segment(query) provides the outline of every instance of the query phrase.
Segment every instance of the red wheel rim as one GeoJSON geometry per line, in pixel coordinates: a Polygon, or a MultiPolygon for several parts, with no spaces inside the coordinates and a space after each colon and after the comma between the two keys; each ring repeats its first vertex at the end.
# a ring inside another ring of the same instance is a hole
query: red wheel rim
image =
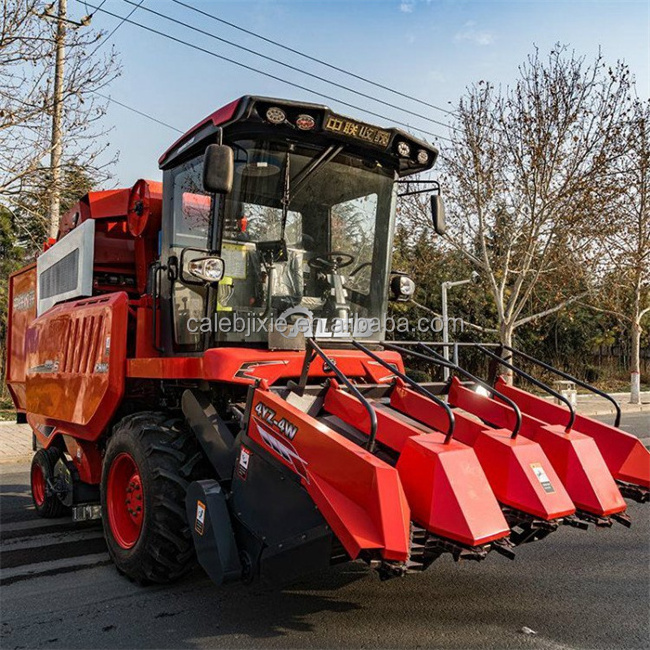
{"type": "Polygon", "coordinates": [[[31,470],[31,485],[33,498],[36,505],[41,506],[45,502],[46,488],[46,483],[43,468],[37,464],[33,464],[31,470]]]}
{"type": "Polygon", "coordinates": [[[144,497],[139,470],[130,453],[122,452],[114,459],[109,470],[107,485],[107,505],[109,523],[114,539],[122,549],[131,549],[138,540],[142,530],[144,514],[144,497]]]}

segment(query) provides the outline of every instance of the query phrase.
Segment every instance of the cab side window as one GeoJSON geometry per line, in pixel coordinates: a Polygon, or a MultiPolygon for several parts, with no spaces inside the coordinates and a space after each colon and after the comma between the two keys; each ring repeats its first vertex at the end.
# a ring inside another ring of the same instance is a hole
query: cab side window
{"type": "Polygon", "coordinates": [[[202,185],[202,159],[186,162],[174,176],[174,199],[173,213],[174,217],[173,240],[172,247],[186,247],[207,248],[211,201],[211,196],[204,191],[202,185]]]}

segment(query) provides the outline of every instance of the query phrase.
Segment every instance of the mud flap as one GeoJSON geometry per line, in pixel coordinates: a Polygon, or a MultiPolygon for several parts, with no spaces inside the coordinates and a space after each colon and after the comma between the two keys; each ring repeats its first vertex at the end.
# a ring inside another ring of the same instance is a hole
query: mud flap
{"type": "Polygon", "coordinates": [[[191,529],[196,553],[200,564],[214,583],[218,585],[239,580],[242,575],[242,568],[225,496],[219,484],[213,480],[194,481],[189,485],[186,496],[186,508],[188,523],[191,529]]]}

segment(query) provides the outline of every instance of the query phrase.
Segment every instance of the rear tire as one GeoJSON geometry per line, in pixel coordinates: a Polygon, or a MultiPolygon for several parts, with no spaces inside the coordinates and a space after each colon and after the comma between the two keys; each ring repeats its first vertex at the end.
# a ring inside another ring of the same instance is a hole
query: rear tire
{"type": "Polygon", "coordinates": [[[201,466],[203,457],[195,437],[183,421],[160,412],[142,412],[125,417],[115,426],[104,457],[101,486],[101,497],[104,531],[110,555],[119,572],[140,583],[167,583],[180,577],[191,569],[195,560],[192,538],[186,519],[184,499],[187,487],[201,466]]]}
{"type": "Polygon", "coordinates": [[[57,495],[53,493],[50,487],[54,480],[54,467],[63,454],[57,449],[52,447],[47,449],[39,449],[34,456],[31,464],[30,479],[32,497],[35,509],[39,516],[45,518],[57,518],[69,514],[70,509],[64,505],[57,495]]]}

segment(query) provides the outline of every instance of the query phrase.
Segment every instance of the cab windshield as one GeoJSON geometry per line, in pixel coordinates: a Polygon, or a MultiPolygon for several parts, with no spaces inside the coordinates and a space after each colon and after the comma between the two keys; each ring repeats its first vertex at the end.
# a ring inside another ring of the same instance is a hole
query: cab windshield
{"type": "MultiPolygon", "coordinates": [[[[225,275],[218,288],[216,308],[219,324],[230,318],[234,325],[220,328],[214,333],[218,342],[262,343],[268,341],[268,331],[237,331],[234,320],[253,321],[255,317],[265,316],[274,319],[294,315],[312,317],[318,326],[317,336],[346,335],[338,329],[342,320],[348,323],[348,336],[361,335],[365,338],[381,338],[380,323],[386,309],[391,252],[395,189],[395,172],[372,160],[359,158],[337,145],[315,147],[294,143],[247,139],[229,143],[234,150],[235,166],[234,185],[220,212],[221,255],[225,263],[225,275]],[[349,330],[361,321],[361,329],[349,330]]],[[[196,237],[198,224],[189,222],[187,231],[196,237]]]]}

